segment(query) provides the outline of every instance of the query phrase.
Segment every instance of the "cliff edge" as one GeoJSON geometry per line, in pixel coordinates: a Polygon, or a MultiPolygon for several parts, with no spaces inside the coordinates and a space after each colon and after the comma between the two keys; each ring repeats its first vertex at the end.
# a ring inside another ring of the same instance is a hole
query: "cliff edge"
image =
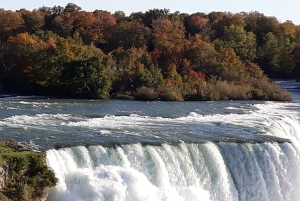
{"type": "Polygon", "coordinates": [[[46,157],[45,153],[38,153],[25,148],[19,145],[15,142],[11,140],[0,140],[0,200],[7,201],[13,200],[14,201],[44,201],[47,199],[48,193],[49,188],[56,185],[57,180],[53,172],[49,170],[46,164],[46,157]]]}

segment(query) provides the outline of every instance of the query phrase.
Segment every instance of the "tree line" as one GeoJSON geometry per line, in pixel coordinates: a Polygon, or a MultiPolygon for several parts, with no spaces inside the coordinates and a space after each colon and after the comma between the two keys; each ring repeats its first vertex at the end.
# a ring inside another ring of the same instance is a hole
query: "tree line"
{"type": "Polygon", "coordinates": [[[23,9],[16,11],[0,9],[0,85],[2,90],[10,92],[27,93],[73,98],[133,98],[143,100],[204,100],[253,99],[276,100],[291,100],[290,95],[275,84],[269,81],[269,78],[299,78],[300,66],[300,27],[289,21],[281,23],[274,17],[268,17],[258,12],[242,13],[219,12],[186,14],[177,11],[172,13],[167,9],[154,9],[143,12],[135,12],[128,16],[122,11],[118,11],[113,14],[103,10],[96,10],[92,12],[83,11],[77,4],[69,3],[65,6],[43,7],[30,11],[23,9]]]}

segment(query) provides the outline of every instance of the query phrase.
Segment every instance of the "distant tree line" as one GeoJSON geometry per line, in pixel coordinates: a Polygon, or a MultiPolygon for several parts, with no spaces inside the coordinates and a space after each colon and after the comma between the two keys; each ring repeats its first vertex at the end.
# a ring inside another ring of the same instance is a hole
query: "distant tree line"
{"type": "Polygon", "coordinates": [[[2,90],[10,92],[31,93],[72,98],[133,98],[143,100],[193,100],[248,99],[281,100],[290,100],[290,95],[275,84],[271,83],[267,78],[300,78],[300,27],[289,21],[281,23],[274,17],[268,17],[258,12],[243,12],[235,14],[224,12],[199,13],[189,14],[177,12],[172,13],[167,9],[154,9],[144,12],[137,12],[125,17],[124,11],[118,11],[113,14],[102,10],[91,12],[82,11],[80,7],[70,2],[65,6],[44,7],[31,11],[23,9],[16,11],[0,9],[0,85],[2,90]]]}

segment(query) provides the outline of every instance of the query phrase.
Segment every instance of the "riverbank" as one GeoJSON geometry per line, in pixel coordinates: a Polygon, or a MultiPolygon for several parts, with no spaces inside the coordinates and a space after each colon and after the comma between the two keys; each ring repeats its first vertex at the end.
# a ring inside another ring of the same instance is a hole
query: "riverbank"
{"type": "MultiPolygon", "coordinates": [[[[291,101],[292,97],[291,93],[277,82],[270,81],[266,78],[259,79],[249,78],[250,77],[244,79],[236,78],[231,81],[216,79],[212,79],[205,82],[195,88],[190,88],[189,85],[170,85],[166,84],[156,88],[144,87],[140,87],[135,90],[129,91],[125,91],[111,92],[108,97],[103,97],[101,98],[114,99],[122,99],[142,101],[208,101],[231,100],[254,100],[277,101],[291,101]]],[[[19,96],[26,97],[30,99],[41,98],[48,98],[81,99],[102,99],[100,98],[91,97],[87,93],[86,96],[81,95],[79,96],[71,95],[66,91],[60,91],[58,87],[55,93],[39,92],[33,91],[25,93],[17,92],[11,93],[13,92],[0,91],[0,98],[14,98],[19,96]]]]}
{"type": "Polygon", "coordinates": [[[0,143],[0,200],[27,201],[44,201],[47,199],[48,193],[49,188],[56,185],[57,181],[53,172],[49,170],[46,164],[46,157],[45,153],[40,153],[34,152],[23,146],[18,145],[17,143],[11,140],[1,140],[0,143]]]}

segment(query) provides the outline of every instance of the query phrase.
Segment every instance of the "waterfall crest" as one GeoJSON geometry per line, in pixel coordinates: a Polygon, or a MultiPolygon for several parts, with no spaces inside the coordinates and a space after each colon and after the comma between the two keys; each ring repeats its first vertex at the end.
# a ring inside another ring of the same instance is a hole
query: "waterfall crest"
{"type": "Polygon", "coordinates": [[[159,146],[143,146],[139,144],[131,144],[114,147],[92,146],[87,147],[81,146],[47,151],[47,163],[54,171],[59,179],[59,184],[51,190],[48,200],[82,201],[80,200],[103,201],[124,200],[128,201],[149,200],[184,200],[188,201],[197,200],[254,200],[264,200],[269,201],[276,200],[293,201],[300,200],[297,195],[299,187],[300,175],[297,170],[300,164],[298,150],[290,143],[263,143],[259,144],[241,143],[215,143],[210,142],[202,144],[163,144],[159,146]]]}

